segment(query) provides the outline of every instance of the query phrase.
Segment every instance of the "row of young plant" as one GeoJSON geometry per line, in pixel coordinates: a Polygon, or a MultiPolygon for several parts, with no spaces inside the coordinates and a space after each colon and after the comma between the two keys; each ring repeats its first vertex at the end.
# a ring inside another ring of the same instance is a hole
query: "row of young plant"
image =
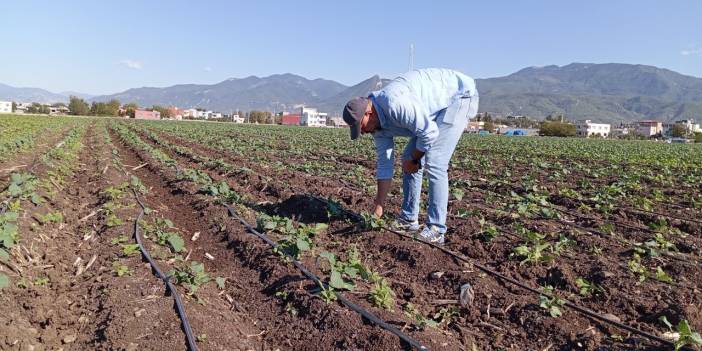
{"type": "MultiPolygon", "coordinates": [[[[575,196],[576,201],[591,197],[593,202],[604,201],[597,208],[607,211],[617,204],[651,210],[678,200],[691,204],[693,209],[702,205],[702,197],[698,191],[681,192],[682,199],[672,198],[662,190],[672,185],[688,189],[698,185],[702,180],[702,169],[684,159],[681,167],[675,163],[646,163],[629,167],[626,172],[622,172],[622,167],[615,164],[601,165],[594,168],[591,162],[565,159],[552,161],[553,153],[535,153],[532,146],[531,152],[497,153],[501,159],[495,159],[492,149],[489,153],[461,152],[467,143],[473,149],[484,151],[488,149],[473,146],[483,140],[467,137],[468,142],[463,142],[455,154],[452,168],[469,171],[472,179],[487,179],[515,183],[512,174],[521,175],[520,183],[538,183],[540,176],[545,175],[550,182],[544,185],[553,188],[564,189],[562,194],[575,196]],[[624,173],[626,178],[602,189],[601,180],[607,182],[610,177],[624,173]],[[582,179],[572,189],[568,183],[575,177],[582,179]],[[629,196],[606,196],[614,192],[625,195],[622,190],[631,192],[629,196]]],[[[344,168],[343,177],[348,177],[349,181],[358,183],[360,189],[368,189],[373,187],[366,181],[369,170],[358,164],[339,164],[338,158],[349,153],[348,149],[329,147],[340,142],[333,143],[323,131],[313,138],[307,139],[293,134],[296,130],[282,128],[269,130],[253,129],[234,129],[218,124],[198,124],[185,126],[173,124],[150,124],[149,127],[171,132],[190,139],[243,155],[248,155],[259,162],[264,162],[275,168],[291,167],[309,174],[331,176],[340,166],[344,168]],[[276,153],[268,154],[285,159],[294,159],[293,165],[283,165],[269,159],[261,150],[263,146],[276,149],[276,153]],[[254,138],[258,143],[247,142],[254,138]],[[280,137],[270,137],[267,133],[280,137]]],[[[620,153],[616,161],[627,162],[633,153],[628,149],[634,145],[619,147],[620,153]]],[[[367,153],[356,152],[353,156],[372,166],[372,158],[368,160],[367,153]]],[[[570,153],[557,153],[569,157],[580,157],[581,148],[572,147],[570,153]]],[[[507,138],[503,138],[509,149],[516,151],[507,138]]],[[[538,146],[560,141],[547,139],[538,146]]],[[[657,150],[671,157],[678,154],[657,150]]],[[[571,141],[577,145],[585,141],[571,141]]],[[[358,150],[362,147],[354,147],[350,150],[358,150]]],[[[588,157],[597,154],[591,151],[588,157]]],[[[403,146],[398,142],[398,150],[403,146]]]]}
{"type": "MultiPolygon", "coordinates": [[[[22,240],[28,240],[32,232],[36,231],[39,227],[64,221],[64,215],[60,209],[52,208],[52,199],[66,191],[66,180],[72,176],[77,166],[77,160],[80,152],[83,147],[82,140],[86,129],[86,125],[80,125],[70,131],[64,139],[55,147],[40,156],[42,172],[11,172],[9,185],[0,194],[0,261],[9,267],[13,268],[19,279],[16,283],[18,287],[27,287],[30,283],[32,277],[26,277],[27,271],[22,270],[22,266],[27,266],[30,262],[24,262],[24,253],[28,250],[22,246],[22,240]],[[21,226],[20,222],[21,217],[27,217],[34,220],[21,226]],[[27,216],[23,215],[26,211],[27,216]]],[[[7,274],[0,272],[0,288],[11,286],[11,281],[7,274]]],[[[34,285],[48,285],[48,278],[38,276],[34,281],[34,285]]]]}
{"type": "Polygon", "coordinates": [[[227,129],[220,130],[217,124],[197,124],[185,126],[181,126],[174,124],[138,123],[146,126],[150,129],[168,133],[189,141],[201,144],[224,152],[233,157],[242,157],[271,170],[274,176],[282,176],[287,171],[292,170],[315,176],[339,178],[352,182],[361,183],[362,187],[370,189],[374,188],[374,182],[367,177],[366,168],[361,165],[353,163],[345,163],[341,166],[339,160],[345,157],[353,160],[351,150],[341,150],[339,155],[323,154],[327,151],[323,148],[307,151],[308,143],[326,140],[332,144],[327,135],[310,135],[309,129],[295,128],[272,129],[272,136],[268,136],[265,130],[261,130],[260,134],[235,132],[227,129]],[[283,131],[290,135],[282,135],[279,131],[283,131]],[[275,153],[266,152],[275,149],[275,153]],[[344,171],[339,173],[341,167],[344,171]]]}
{"type": "MultiPolygon", "coordinates": [[[[346,289],[355,287],[354,283],[345,282],[343,278],[354,278],[360,274],[361,280],[365,280],[376,284],[371,291],[371,298],[377,306],[390,306],[394,304],[390,298],[395,295],[386,283],[377,284],[371,274],[364,274],[364,268],[358,266],[357,255],[355,248],[346,253],[351,263],[339,263],[335,255],[324,252],[319,254],[328,260],[330,269],[330,287],[337,289],[346,289]],[[351,266],[349,277],[343,274],[351,266]]],[[[312,239],[314,230],[304,227],[299,231],[292,226],[292,221],[288,218],[264,216],[258,218],[258,227],[261,231],[285,235],[281,245],[288,254],[298,259],[303,252],[311,250],[314,246],[312,239]]],[[[431,318],[423,318],[411,304],[404,304],[404,311],[421,325],[437,325],[438,321],[446,321],[458,312],[456,308],[446,308],[442,309],[434,315],[435,320],[431,318]]],[[[178,154],[187,156],[194,161],[206,164],[213,164],[207,157],[197,155],[187,148],[166,142],[151,133],[146,132],[154,142],[171,150],[175,150],[178,154]]],[[[385,220],[376,218],[366,213],[362,213],[362,223],[372,229],[378,229],[385,225],[385,220]]],[[[524,262],[531,259],[535,262],[540,261],[542,257],[538,248],[533,253],[527,244],[518,247],[516,252],[525,251],[527,257],[524,262]]],[[[328,200],[330,218],[340,216],[343,212],[339,203],[328,200]]],[[[589,296],[598,289],[583,278],[578,280],[584,294],[589,296]]],[[[554,252],[557,254],[567,246],[572,244],[572,240],[562,237],[554,252]]],[[[545,237],[533,231],[528,231],[528,236],[535,235],[534,241],[545,237]]],[[[334,297],[332,293],[326,294],[323,290],[323,296],[334,297]]],[[[497,234],[497,230],[494,226],[490,232],[497,234]]],[[[547,305],[543,303],[539,304],[543,307],[547,305]]]]}
{"type": "MultiPolygon", "coordinates": [[[[551,260],[575,242],[570,238],[560,235],[555,245],[545,241],[546,235],[526,230],[521,224],[516,230],[525,240],[523,244],[515,247],[514,256],[523,262],[542,262],[551,260]]],[[[637,246],[634,251],[634,259],[629,263],[630,267],[637,267],[637,273],[640,279],[649,276],[664,282],[672,282],[672,278],[659,265],[654,269],[654,273],[648,274],[644,272],[642,266],[635,264],[642,251],[648,252],[647,256],[657,256],[656,249],[675,250],[675,245],[667,241],[663,233],[656,233],[655,236],[637,246]]],[[[505,204],[505,214],[508,210],[515,215],[529,218],[539,214],[548,217],[555,217],[559,215],[557,211],[539,205],[547,203],[544,196],[528,194],[527,196],[522,197],[513,193],[513,196],[520,201],[515,204],[505,204]]],[[[456,199],[461,200],[463,195],[460,187],[454,187],[452,193],[456,199]]],[[[171,146],[150,132],[147,132],[153,140],[162,145],[171,146]]],[[[182,153],[194,157],[198,160],[197,156],[181,147],[174,147],[182,153]]],[[[459,209],[459,218],[467,214],[459,209]]],[[[497,229],[485,233],[495,233],[497,229]]]]}
{"type": "Polygon", "coordinates": [[[34,146],[38,139],[42,139],[55,131],[62,129],[75,122],[65,118],[40,118],[33,116],[0,115],[0,161],[5,161],[11,159],[13,155],[23,150],[27,150],[34,146]]]}
{"type": "MultiPolygon", "coordinates": [[[[527,263],[531,264],[542,263],[551,260],[574,241],[561,236],[558,241],[553,245],[544,241],[545,235],[522,227],[519,231],[526,240],[523,244],[516,247],[513,254],[517,258],[522,259],[521,264],[527,263]]],[[[581,277],[575,281],[581,295],[585,297],[594,295],[603,291],[602,287],[588,281],[585,278],[581,277]]],[[[654,239],[649,240],[644,243],[647,252],[655,254],[657,248],[668,249],[673,248],[659,232],[654,239]]],[[[563,300],[556,298],[550,300],[542,296],[539,305],[553,314],[560,314],[559,305],[563,300]]],[[[671,282],[670,277],[658,266],[655,274],[655,278],[664,282],[671,282]]],[[[482,223],[487,228],[484,232],[486,236],[495,235],[499,232],[496,227],[489,224],[482,223]]],[[[528,214],[527,208],[522,206],[520,214],[524,215],[528,214]]]]}
{"type": "MultiPolygon", "coordinates": [[[[357,291],[362,288],[368,301],[377,307],[392,310],[396,307],[395,295],[388,281],[364,264],[357,249],[351,246],[343,255],[318,247],[315,237],[327,228],[327,224],[323,223],[308,225],[296,222],[289,218],[277,216],[271,216],[256,210],[255,206],[245,200],[246,196],[239,195],[224,181],[214,182],[207,174],[182,168],[182,177],[199,185],[201,192],[215,197],[221,201],[238,205],[241,210],[254,213],[258,230],[275,238],[278,244],[277,253],[288,263],[291,259],[300,260],[306,259],[317,262],[321,260],[324,264],[317,267],[328,276],[328,286],[320,286],[319,296],[328,303],[336,299],[335,291],[357,291]]],[[[406,303],[401,307],[405,314],[417,328],[422,329],[427,326],[436,327],[447,323],[458,311],[454,308],[442,308],[433,315],[426,316],[410,303],[406,303]]],[[[145,132],[154,142],[179,154],[209,165],[213,168],[222,167],[233,170],[233,166],[221,160],[215,160],[197,154],[185,147],[171,144],[155,135],[145,132]]],[[[292,314],[297,314],[288,292],[280,291],[276,294],[285,305],[285,309],[292,314]]],[[[340,203],[329,202],[329,218],[339,218],[343,216],[340,203]]],[[[363,225],[374,226],[379,225],[379,220],[370,220],[363,225]]],[[[167,166],[172,163],[161,162],[167,166]]],[[[136,140],[135,144],[142,144],[136,140]]],[[[147,151],[152,148],[146,146],[147,151]]],[[[132,136],[138,138],[137,134],[132,136]]]]}

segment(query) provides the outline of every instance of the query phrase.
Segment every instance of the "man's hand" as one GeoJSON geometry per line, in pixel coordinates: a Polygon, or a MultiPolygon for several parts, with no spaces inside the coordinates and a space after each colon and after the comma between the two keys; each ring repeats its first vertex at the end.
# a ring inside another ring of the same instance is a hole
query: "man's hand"
{"type": "Polygon", "coordinates": [[[403,160],[403,164],[402,167],[404,172],[410,174],[416,173],[419,169],[419,163],[411,159],[405,159],[407,160],[403,160]]]}
{"type": "Polygon", "coordinates": [[[381,205],[374,204],[373,208],[373,215],[379,218],[382,217],[383,213],[383,206],[381,205]]]}

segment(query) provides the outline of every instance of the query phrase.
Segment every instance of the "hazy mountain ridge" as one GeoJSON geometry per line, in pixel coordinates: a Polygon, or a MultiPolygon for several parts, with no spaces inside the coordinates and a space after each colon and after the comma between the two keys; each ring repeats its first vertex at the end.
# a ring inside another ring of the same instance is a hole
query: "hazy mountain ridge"
{"type": "MultiPolygon", "coordinates": [[[[605,64],[573,63],[563,66],[528,67],[507,76],[476,80],[481,99],[479,111],[502,115],[526,115],[531,117],[542,118],[550,114],[562,114],[571,119],[588,119],[611,122],[645,119],[670,120],[686,118],[702,119],[702,78],[683,75],[673,71],[652,66],[611,63],[605,64]]],[[[304,104],[334,115],[339,115],[345,102],[352,97],[364,95],[387,84],[389,80],[376,75],[350,87],[331,80],[319,79],[311,80],[298,75],[288,73],[261,77],[230,78],[215,84],[181,84],[168,87],[152,87],[134,88],[115,94],[91,97],[89,101],[106,101],[114,98],[123,103],[135,102],[142,106],[161,105],[173,105],[185,108],[199,107],[226,112],[237,110],[290,110],[297,105],[304,104]]],[[[49,102],[53,99],[67,100],[67,96],[35,88],[15,88],[0,84],[0,99],[49,102]]]]}

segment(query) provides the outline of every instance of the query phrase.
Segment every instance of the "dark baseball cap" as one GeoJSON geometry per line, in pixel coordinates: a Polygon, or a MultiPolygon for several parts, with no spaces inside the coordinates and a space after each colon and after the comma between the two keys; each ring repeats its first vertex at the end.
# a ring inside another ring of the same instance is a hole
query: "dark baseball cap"
{"type": "Polygon", "coordinates": [[[360,136],[361,132],[361,127],[360,125],[366,111],[369,99],[368,97],[357,97],[348,101],[344,108],[343,115],[343,119],[350,127],[350,135],[352,140],[356,139],[360,136]]]}

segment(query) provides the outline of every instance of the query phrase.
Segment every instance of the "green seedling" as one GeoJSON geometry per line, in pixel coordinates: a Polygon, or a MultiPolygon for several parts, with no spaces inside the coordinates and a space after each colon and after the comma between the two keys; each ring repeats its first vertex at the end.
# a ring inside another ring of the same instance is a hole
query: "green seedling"
{"type": "Polygon", "coordinates": [[[39,277],[41,278],[36,278],[33,283],[36,286],[44,286],[48,285],[50,281],[48,277],[39,277]]]}
{"type": "Polygon", "coordinates": [[[550,298],[544,295],[539,295],[539,307],[540,307],[548,311],[551,316],[552,317],[556,318],[562,315],[560,307],[564,305],[565,301],[561,299],[556,296],[550,298]]]}
{"type": "Polygon", "coordinates": [[[656,269],[655,278],[660,281],[663,282],[671,284],[673,283],[673,278],[669,275],[659,266],[657,266],[656,269]]]}
{"type": "Polygon", "coordinates": [[[513,255],[523,258],[520,262],[520,265],[527,263],[537,264],[540,263],[552,261],[553,257],[545,252],[551,248],[551,244],[547,243],[536,243],[533,245],[529,245],[525,244],[517,246],[513,251],[513,255]]]}
{"type": "Polygon", "coordinates": [[[376,306],[389,310],[391,310],[394,305],[394,299],[395,295],[393,291],[389,285],[386,279],[380,279],[374,286],[370,292],[369,296],[369,300],[376,306]]]}
{"type": "Polygon", "coordinates": [[[359,224],[361,230],[377,230],[385,226],[385,220],[367,212],[361,212],[360,215],[362,220],[359,224]]]}
{"type": "Polygon", "coordinates": [[[112,245],[118,245],[124,243],[125,243],[130,240],[129,239],[128,237],[124,235],[120,235],[119,237],[115,238],[112,239],[111,242],[112,245]]]}
{"type": "Polygon", "coordinates": [[[216,277],[215,279],[217,287],[219,290],[223,290],[225,289],[226,279],[222,277],[216,277]]]}
{"type": "Polygon", "coordinates": [[[436,328],[440,325],[438,322],[430,318],[426,318],[419,310],[417,310],[415,306],[408,302],[403,307],[404,314],[409,318],[415,322],[418,330],[424,330],[428,326],[432,328],[436,328]]]}
{"type": "Polygon", "coordinates": [[[584,297],[595,295],[602,292],[604,290],[598,285],[590,282],[583,278],[577,278],[575,282],[577,287],[579,288],[579,294],[584,297]]]}
{"type": "Polygon", "coordinates": [[[318,234],[327,229],[328,225],[323,223],[318,223],[314,225],[309,225],[299,224],[296,226],[291,219],[278,216],[261,215],[257,219],[257,226],[259,231],[275,233],[283,236],[275,251],[283,255],[288,255],[295,259],[299,259],[303,252],[311,250],[314,246],[313,237],[318,234]]]}
{"type": "Polygon", "coordinates": [[[459,315],[459,309],[456,307],[443,307],[438,312],[433,315],[431,320],[438,324],[434,327],[442,325],[448,325],[454,317],[459,315]]]}
{"type": "Polygon", "coordinates": [[[173,224],[169,219],[156,218],[153,224],[142,223],[143,228],[144,226],[145,237],[150,238],[160,245],[169,247],[174,253],[178,253],[184,251],[184,241],[180,234],[171,230],[175,228],[173,224]]]}
{"type": "MultiPolygon", "coordinates": [[[[674,343],[675,350],[677,351],[688,345],[702,345],[702,337],[699,333],[692,330],[687,320],[683,319],[676,325],[676,329],[678,336],[674,343]]],[[[673,327],[665,315],[659,317],[659,320],[666,325],[671,332],[673,331],[673,327]]]]}
{"type": "Polygon", "coordinates": [[[169,272],[169,276],[172,276],[175,282],[184,286],[189,290],[188,295],[194,295],[200,287],[210,281],[210,276],[205,271],[204,264],[195,261],[191,261],[190,265],[183,265],[169,272]]]}
{"type": "Polygon", "coordinates": [[[136,253],[140,252],[140,248],[138,244],[123,244],[122,246],[121,244],[122,250],[122,252],[124,256],[129,256],[136,253]]]}
{"type": "Polygon", "coordinates": [[[337,297],[334,288],[330,286],[326,288],[322,285],[320,283],[320,296],[326,303],[330,303],[337,300],[337,297]]]}
{"type": "Polygon", "coordinates": [[[10,286],[10,278],[6,275],[4,273],[0,273],[0,289],[6,288],[10,286]]]}
{"type": "Polygon", "coordinates": [[[127,275],[131,275],[132,273],[128,266],[124,265],[117,261],[116,261],[114,262],[113,263],[113,271],[117,277],[121,277],[127,275]]]}
{"type": "Polygon", "coordinates": [[[49,213],[45,215],[37,214],[37,217],[43,226],[43,224],[52,223],[59,223],[64,221],[64,219],[63,214],[59,211],[55,211],[49,213]]]}
{"type": "Polygon", "coordinates": [[[483,218],[482,217],[479,221],[479,223],[481,228],[481,232],[484,239],[489,242],[495,238],[500,235],[499,231],[496,226],[488,222],[483,218]]]}
{"type": "Polygon", "coordinates": [[[633,255],[632,260],[628,261],[627,265],[630,271],[635,274],[639,276],[639,282],[644,282],[648,275],[646,268],[641,262],[641,257],[636,251],[633,255]]]}

